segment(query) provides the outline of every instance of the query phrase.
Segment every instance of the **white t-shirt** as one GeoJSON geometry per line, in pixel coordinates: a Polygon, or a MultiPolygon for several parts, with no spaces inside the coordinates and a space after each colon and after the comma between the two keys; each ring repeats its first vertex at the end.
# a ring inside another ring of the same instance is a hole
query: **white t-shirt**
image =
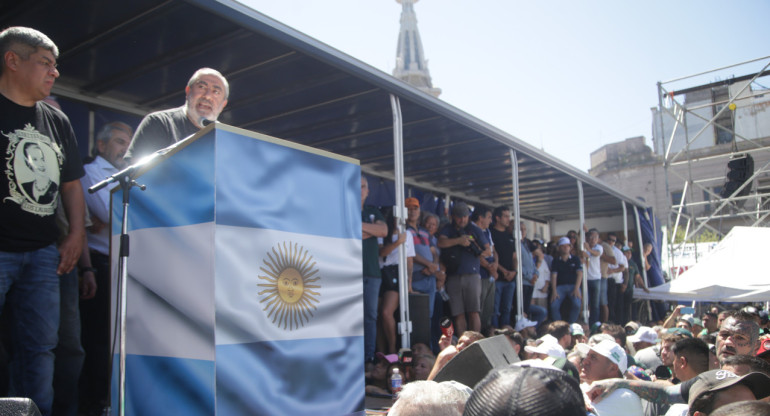
{"type": "MultiPolygon", "coordinates": [[[[380,257],[380,268],[385,266],[396,265],[398,264],[399,252],[398,246],[397,248],[387,255],[384,261],[382,257],[380,257]]],[[[407,235],[406,240],[404,244],[406,248],[406,257],[415,257],[414,240],[414,236],[411,232],[413,231],[406,229],[407,235]]],[[[398,236],[396,233],[392,237],[392,241],[397,240],[398,236]]],[[[381,245],[383,242],[383,238],[378,238],[378,243],[381,245]]]]}
{"type": "Polygon", "coordinates": [[[542,290],[550,280],[550,270],[544,258],[540,265],[537,269],[539,277],[534,286],[532,298],[545,298],[548,296],[547,293],[543,293],[542,290]]]}
{"type": "MultiPolygon", "coordinates": [[[[589,402],[595,408],[599,416],[643,416],[644,412],[641,401],[638,395],[627,389],[617,389],[597,403],[589,402]]],[[[584,393],[590,389],[590,385],[582,382],[581,389],[584,393]]],[[[584,394],[584,398],[588,401],[587,397],[584,394]]]]}
{"type": "MultiPolygon", "coordinates": [[[[614,268],[620,267],[618,266],[623,265],[628,269],[628,265],[627,259],[621,250],[614,246],[613,247],[613,253],[615,257],[617,263],[614,268]]],[[[623,272],[619,272],[617,273],[613,273],[612,276],[617,284],[622,284],[624,279],[623,278],[623,272]]]]}
{"type": "Polygon", "coordinates": [[[596,280],[601,278],[600,258],[603,253],[603,247],[599,244],[597,244],[591,249],[600,253],[596,256],[592,255],[594,254],[589,253],[588,264],[586,271],[586,276],[587,280],[596,280]]]}
{"type": "Polygon", "coordinates": [[[678,404],[673,404],[666,413],[665,416],[687,416],[687,415],[689,411],[689,406],[686,404],[680,403],[676,403],[678,404]]]}

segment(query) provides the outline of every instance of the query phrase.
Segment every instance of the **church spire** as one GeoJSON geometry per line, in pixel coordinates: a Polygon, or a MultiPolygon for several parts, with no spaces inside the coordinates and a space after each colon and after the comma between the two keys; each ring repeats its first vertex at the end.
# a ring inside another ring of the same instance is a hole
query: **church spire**
{"type": "Polygon", "coordinates": [[[393,76],[414,86],[423,91],[436,97],[440,96],[441,90],[432,86],[431,78],[427,66],[427,60],[424,59],[424,54],[422,44],[417,26],[417,19],[412,5],[419,0],[395,0],[402,5],[402,10],[400,22],[400,30],[397,48],[397,53],[396,66],[393,72],[393,76]]]}

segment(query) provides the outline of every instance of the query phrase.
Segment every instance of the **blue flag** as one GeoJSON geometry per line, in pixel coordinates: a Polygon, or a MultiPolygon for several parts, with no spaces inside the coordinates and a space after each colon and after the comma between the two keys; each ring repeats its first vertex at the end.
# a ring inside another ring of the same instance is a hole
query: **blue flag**
{"type": "MultiPolygon", "coordinates": [[[[128,224],[131,237],[127,302],[127,414],[145,415],[156,413],[158,408],[173,409],[175,414],[228,415],[263,414],[348,414],[363,411],[364,380],[360,197],[360,168],[356,161],[221,124],[196,139],[179,146],[167,160],[158,163],[136,180],[149,186],[145,192],[132,189],[128,224]]],[[[119,190],[113,197],[113,263],[117,261],[117,236],[120,232],[121,198],[119,190]]],[[[113,383],[113,410],[116,406],[117,385],[113,383]]]]}

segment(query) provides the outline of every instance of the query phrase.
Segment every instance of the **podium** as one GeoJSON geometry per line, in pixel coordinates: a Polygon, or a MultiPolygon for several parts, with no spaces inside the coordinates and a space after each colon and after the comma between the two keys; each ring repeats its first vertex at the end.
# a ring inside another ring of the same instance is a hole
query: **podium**
{"type": "MultiPolygon", "coordinates": [[[[130,243],[127,286],[125,414],[130,415],[180,414],[209,415],[348,414],[364,410],[363,298],[361,253],[360,166],[356,160],[214,122],[141,168],[135,181],[148,186],[145,191],[132,187],[127,221],[130,243]]],[[[112,193],[112,247],[113,299],[117,299],[118,249],[122,220],[122,192],[118,186],[112,193]]],[[[118,349],[113,350],[112,413],[118,415],[118,349]]]]}

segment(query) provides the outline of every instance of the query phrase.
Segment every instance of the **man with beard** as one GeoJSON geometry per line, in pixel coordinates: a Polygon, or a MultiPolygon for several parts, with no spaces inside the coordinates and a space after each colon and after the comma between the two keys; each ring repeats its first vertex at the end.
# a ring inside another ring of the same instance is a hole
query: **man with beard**
{"type": "Polygon", "coordinates": [[[136,161],[158,150],[169,146],[199,131],[208,122],[216,121],[226,104],[229,96],[229,84],[221,73],[211,68],[201,68],[194,73],[185,89],[186,101],[182,107],[147,114],[137,129],[133,139],[125,156],[127,160],[136,161]]]}

